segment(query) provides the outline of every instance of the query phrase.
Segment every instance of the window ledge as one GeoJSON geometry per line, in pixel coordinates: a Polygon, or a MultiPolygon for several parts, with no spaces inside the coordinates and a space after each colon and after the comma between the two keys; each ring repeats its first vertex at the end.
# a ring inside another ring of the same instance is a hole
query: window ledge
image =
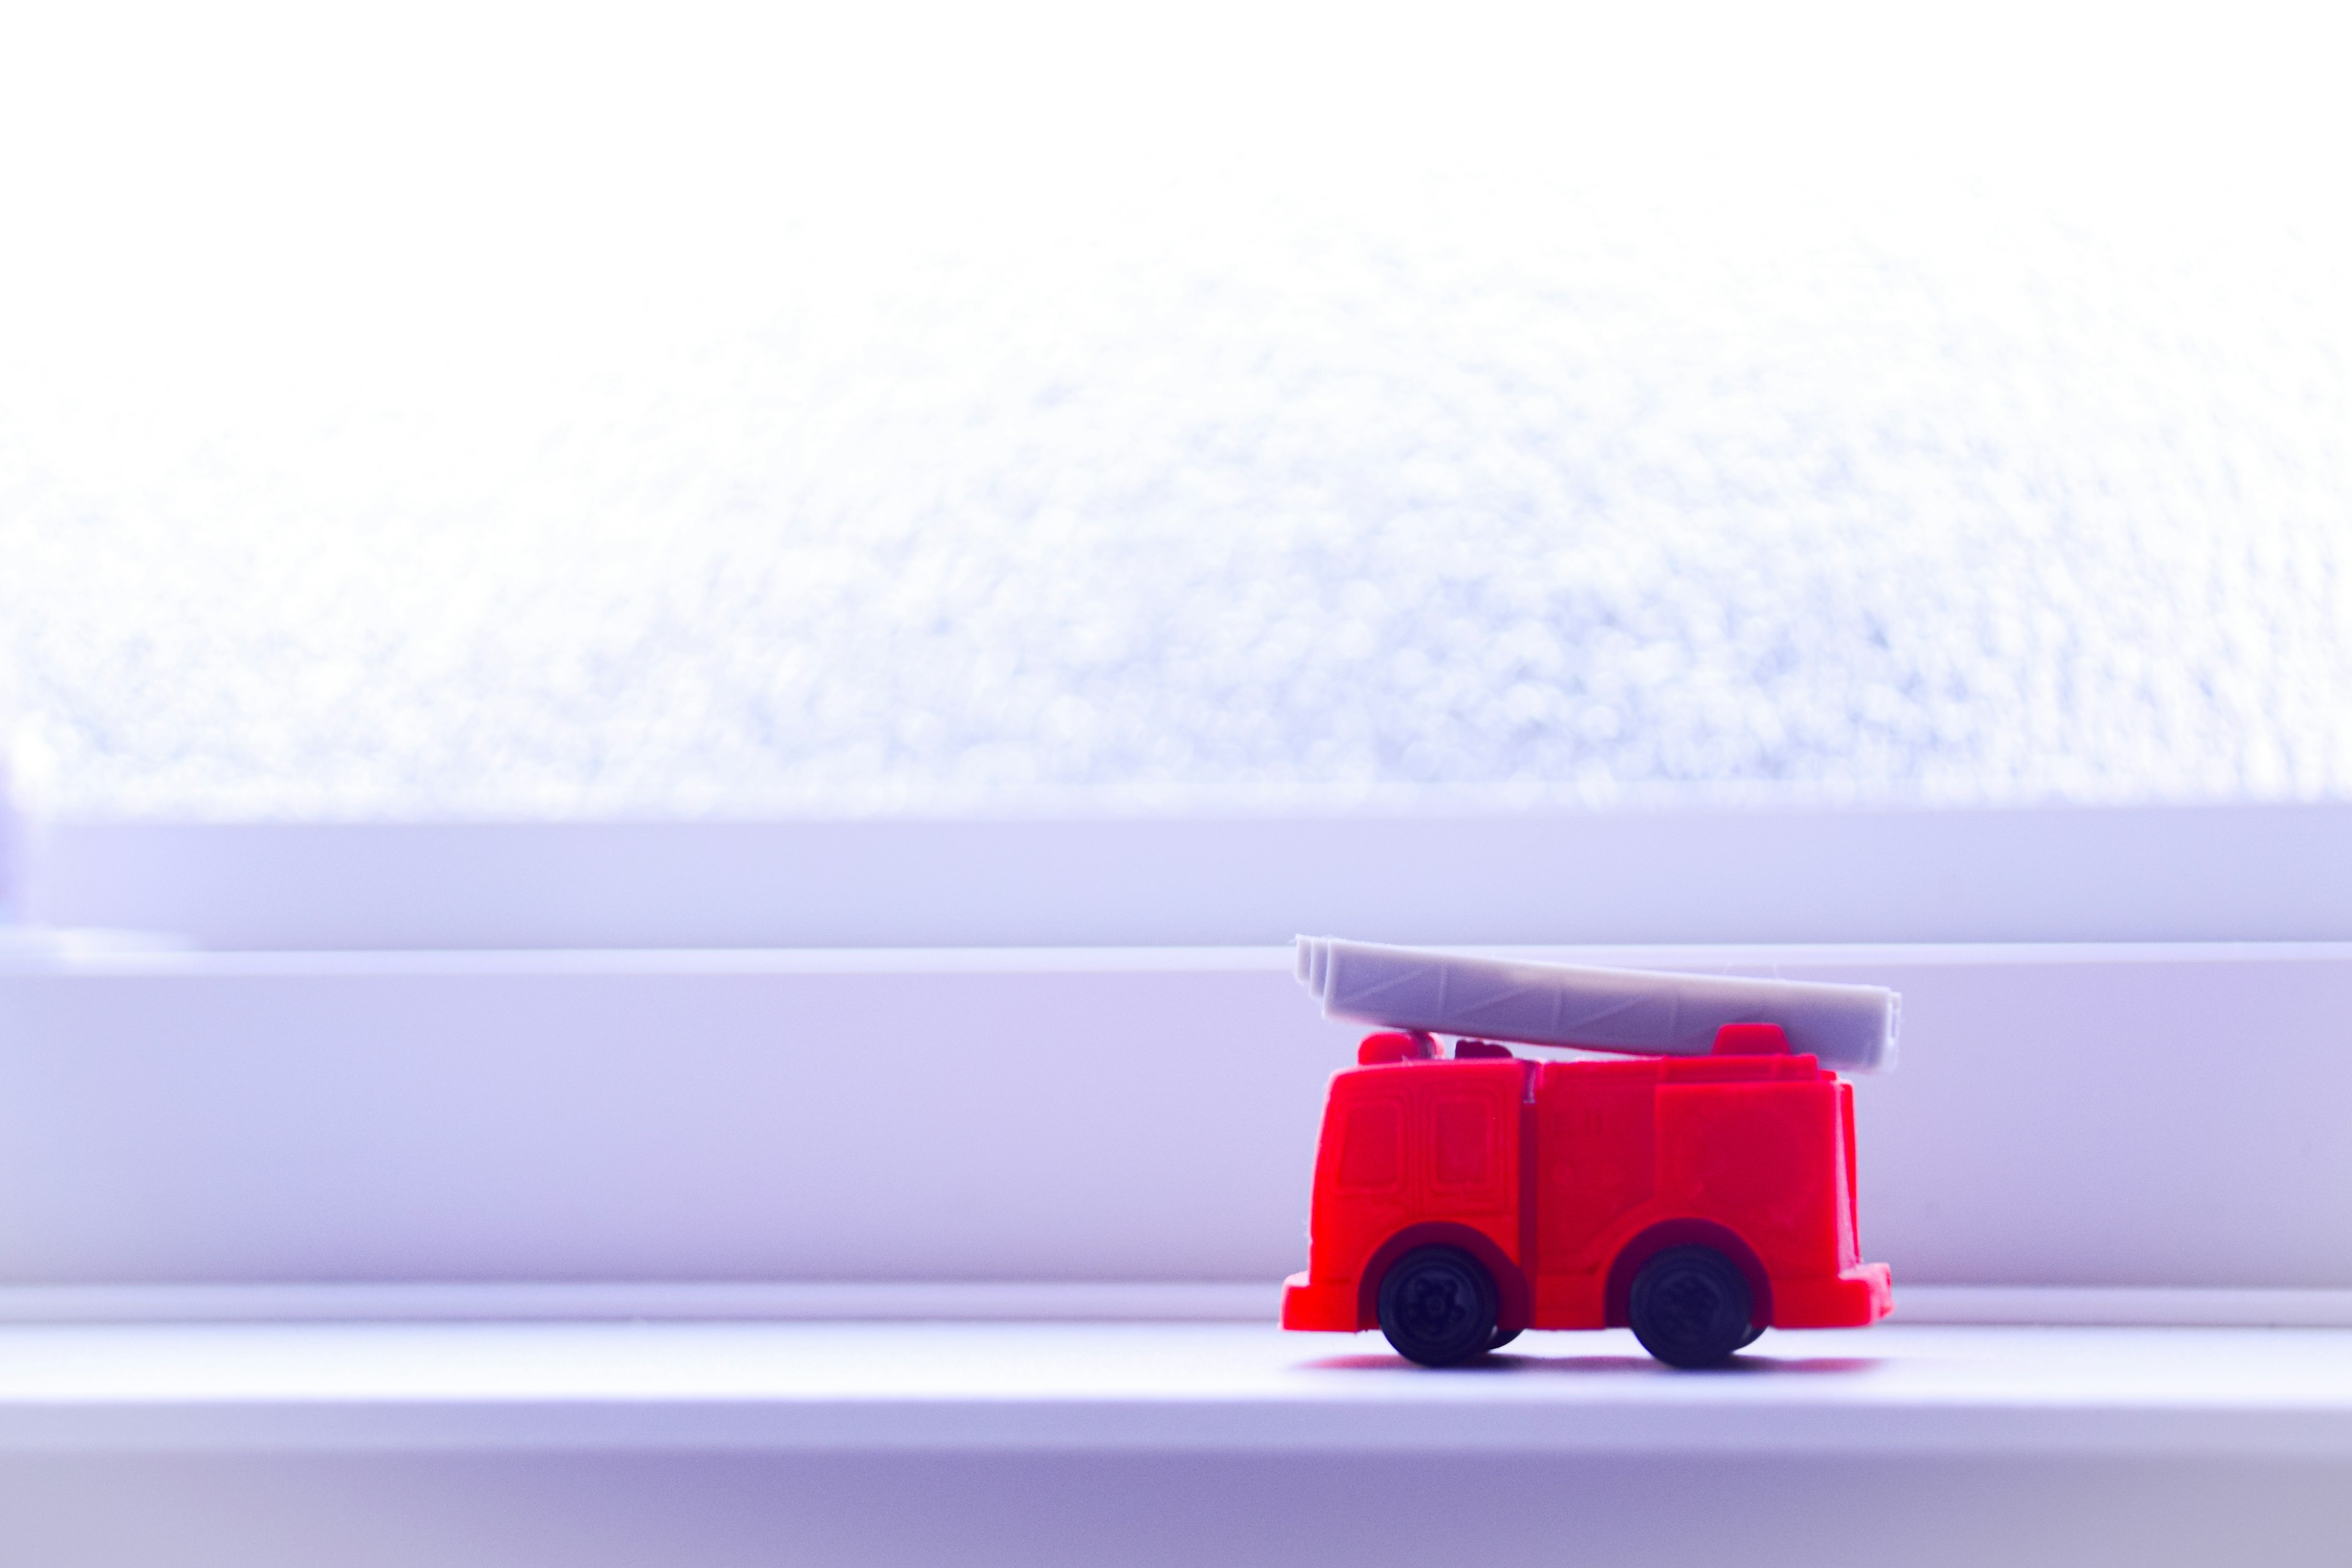
{"type": "Polygon", "coordinates": [[[1262,1324],[798,1323],[18,1325],[0,1330],[0,1512],[15,1560],[100,1568],[214,1560],[255,1568],[638,1567],[765,1568],[778,1562],[1076,1568],[1406,1562],[2066,1565],[2339,1564],[2352,1440],[2352,1329],[1882,1327],[1864,1331],[1770,1334],[1732,1371],[1675,1374],[1646,1360],[1624,1332],[1531,1335],[1487,1367],[1433,1374],[1400,1364],[1376,1337],[1286,1336],[1262,1324]]]}
{"type": "Polygon", "coordinates": [[[1899,1452],[2106,1455],[2196,1454],[2352,1458],[2352,1330],[1888,1325],[1867,1331],[1774,1333],[1721,1373],[1674,1373],[1647,1360],[1627,1332],[1530,1335],[1486,1366],[1432,1373],[1400,1363],[1377,1336],[1286,1335],[1262,1325],[1219,1323],[799,1323],[16,1325],[0,1331],[0,1447],[8,1449],[751,1449],[779,1451],[1132,1451],[1868,1455],[1899,1452]]]}

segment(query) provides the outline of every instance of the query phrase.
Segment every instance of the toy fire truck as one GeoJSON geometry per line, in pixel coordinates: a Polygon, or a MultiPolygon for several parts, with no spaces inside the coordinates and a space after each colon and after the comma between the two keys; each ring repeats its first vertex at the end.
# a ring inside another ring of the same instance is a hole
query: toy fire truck
{"type": "Polygon", "coordinates": [[[1286,1281],[1282,1321],[1286,1329],[1350,1331],[1379,1326],[1400,1354],[1428,1366],[1452,1365],[1504,1345],[1524,1330],[1629,1326],[1654,1357],[1681,1368],[1718,1364],[1769,1328],[1855,1327],[1876,1321],[1892,1305],[1889,1268],[1859,1257],[1852,1088],[1836,1072],[1892,1066],[1898,998],[1881,988],[1585,968],[1299,938],[1297,972],[1329,1016],[1381,1025],[1330,1085],[1314,1177],[1308,1269],[1286,1281]],[[1528,1060],[1500,1044],[1637,1054],[1640,1059],[1528,1060]]]}

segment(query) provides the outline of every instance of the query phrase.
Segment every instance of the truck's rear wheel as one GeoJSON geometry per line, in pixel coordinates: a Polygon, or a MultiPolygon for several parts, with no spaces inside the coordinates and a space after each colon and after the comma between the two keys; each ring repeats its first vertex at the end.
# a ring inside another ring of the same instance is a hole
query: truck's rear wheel
{"type": "Polygon", "coordinates": [[[1383,1276],[1378,1296],[1378,1318],[1385,1336],[1399,1354],[1424,1365],[1448,1367],[1490,1349],[1496,1333],[1496,1291],[1490,1275],[1475,1258],[1455,1247],[1434,1246],[1417,1248],[1399,1258],[1383,1276]]]}
{"type": "Polygon", "coordinates": [[[1752,1298],[1744,1274],[1731,1259],[1714,1248],[1694,1245],[1668,1248],[1645,1262],[1633,1281],[1628,1308],[1629,1321],[1638,1340],[1656,1359],[1676,1367],[1694,1368],[1717,1365],[1751,1339],[1752,1298]]]}

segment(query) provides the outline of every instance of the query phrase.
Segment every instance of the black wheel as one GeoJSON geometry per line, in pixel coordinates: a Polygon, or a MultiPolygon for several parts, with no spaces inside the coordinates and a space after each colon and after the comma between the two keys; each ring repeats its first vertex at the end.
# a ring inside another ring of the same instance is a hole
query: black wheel
{"type": "Polygon", "coordinates": [[[1764,1325],[1758,1324],[1751,1327],[1734,1349],[1743,1349],[1756,1342],[1764,1331],[1764,1325]]]}
{"type": "Polygon", "coordinates": [[[1378,1297],[1378,1317],[1385,1336],[1400,1354],[1423,1365],[1448,1367],[1490,1349],[1496,1335],[1496,1292],[1486,1269],[1473,1258],[1457,1248],[1438,1246],[1416,1248],[1397,1260],[1382,1278],[1378,1297]]]}
{"type": "Polygon", "coordinates": [[[1486,1348],[1490,1352],[1501,1349],[1517,1338],[1522,1331],[1517,1329],[1504,1331],[1498,1329],[1486,1348]]]}
{"type": "Polygon", "coordinates": [[[1751,1338],[1751,1296],[1744,1275],[1727,1257],[1706,1246],[1683,1246],[1664,1250],[1643,1265],[1633,1282],[1629,1305],[1629,1321],[1638,1340],[1656,1359],[1676,1367],[1696,1368],[1718,1364],[1751,1338]]]}

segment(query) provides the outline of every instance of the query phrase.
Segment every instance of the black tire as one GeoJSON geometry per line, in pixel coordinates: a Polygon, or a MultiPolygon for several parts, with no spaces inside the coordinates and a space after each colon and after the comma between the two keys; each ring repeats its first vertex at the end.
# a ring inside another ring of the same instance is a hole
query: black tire
{"type": "Polygon", "coordinates": [[[1747,1281],[1739,1268],[1720,1252],[1702,1245],[1669,1248],[1648,1260],[1633,1279],[1629,1303],[1629,1321],[1638,1340],[1655,1359],[1679,1368],[1700,1368],[1719,1364],[1751,1338],[1752,1300],[1747,1281]]]}
{"type": "Polygon", "coordinates": [[[1504,1331],[1498,1329],[1487,1347],[1489,1352],[1499,1350],[1517,1338],[1522,1331],[1518,1329],[1504,1331]]]}
{"type": "Polygon", "coordinates": [[[1384,1334],[1400,1355],[1422,1364],[1435,1367],[1455,1365],[1490,1349],[1496,1333],[1496,1292],[1490,1275],[1477,1260],[1456,1247],[1434,1246],[1417,1248],[1399,1258],[1382,1277],[1378,1295],[1378,1318],[1384,1334]]]}
{"type": "Polygon", "coordinates": [[[1764,1331],[1764,1325],[1759,1324],[1750,1327],[1735,1350],[1743,1349],[1756,1342],[1764,1331]]]}

